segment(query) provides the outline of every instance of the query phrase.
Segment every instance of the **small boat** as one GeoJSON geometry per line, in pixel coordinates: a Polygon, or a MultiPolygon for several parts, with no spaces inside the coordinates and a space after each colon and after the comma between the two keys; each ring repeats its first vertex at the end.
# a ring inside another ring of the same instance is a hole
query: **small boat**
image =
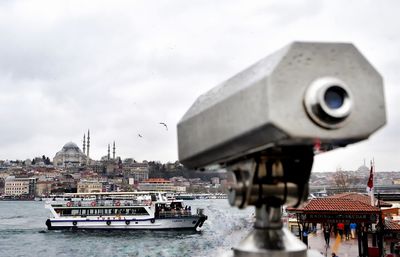
{"type": "Polygon", "coordinates": [[[183,201],[179,200],[168,200],[165,194],[158,192],[112,192],[108,193],[86,193],[66,194],[62,197],[54,198],[46,201],[45,208],[49,209],[52,217],[46,220],[46,225],[49,230],[75,229],[98,230],[102,229],[111,230],[117,229],[124,230],[148,230],[183,229],[196,230],[201,227],[207,218],[204,214],[204,210],[199,207],[193,215],[190,206],[184,206],[183,201]]]}

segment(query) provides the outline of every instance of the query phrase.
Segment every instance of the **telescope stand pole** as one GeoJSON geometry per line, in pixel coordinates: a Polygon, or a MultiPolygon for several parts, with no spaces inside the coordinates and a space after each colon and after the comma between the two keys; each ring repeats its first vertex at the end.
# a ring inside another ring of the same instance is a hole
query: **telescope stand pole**
{"type": "Polygon", "coordinates": [[[281,208],[273,207],[268,207],[265,203],[261,206],[256,208],[256,220],[254,224],[254,229],[250,233],[238,246],[233,248],[234,254],[235,257],[262,257],[266,256],[273,257],[307,257],[307,247],[291,233],[288,229],[284,228],[281,219],[281,208]]]}

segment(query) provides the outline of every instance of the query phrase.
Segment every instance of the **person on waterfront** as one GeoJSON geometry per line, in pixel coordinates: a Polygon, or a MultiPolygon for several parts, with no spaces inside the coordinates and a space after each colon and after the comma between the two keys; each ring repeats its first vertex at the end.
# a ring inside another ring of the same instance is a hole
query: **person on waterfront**
{"type": "Polygon", "coordinates": [[[351,236],[353,240],[355,237],[356,231],[356,227],[357,227],[356,223],[350,223],[351,236]]]}
{"type": "Polygon", "coordinates": [[[338,223],[337,225],[337,229],[341,239],[343,239],[344,225],[343,223],[338,223]]]}
{"type": "Polygon", "coordinates": [[[350,234],[350,228],[349,224],[345,224],[344,227],[344,232],[346,240],[349,240],[350,234]]]}
{"type": "Polygon", "coordinates": [[[317,229],[317,224],[316,223],[312,223],[312,232],[315,233],[316,233],[317,229]]]}
{"type": "Polygon", "coordinates": [[[338,257],[335,252],[332,252],[332,257],[338,257]]]}
{"type": "Polygon", "coordinates": [[[303,232],[303,241],[306,246],[308,246],[308,232],[309,231],[305,230],[303,232]]]}
{"type": "Polygon", "coordinates": [[[327,247],[329,247],[330,241],[330,228],[328,224],[325,224],[323,228],[324,237],[325,241],[327,247]]]}

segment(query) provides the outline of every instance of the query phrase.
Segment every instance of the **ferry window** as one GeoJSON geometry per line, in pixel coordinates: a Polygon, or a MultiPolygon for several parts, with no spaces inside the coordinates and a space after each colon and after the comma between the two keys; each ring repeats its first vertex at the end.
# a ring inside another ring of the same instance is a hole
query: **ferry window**
{"type": "Polygon", "coordinates": [[[132,209],[132,212],[135,214],[148,214],[146,210],[144,209],[146,208],[134,208],[136,209],[132,209]]]}
{"type": "Polygon", "coordinates": [[[79,215],[79,210],[77,209],[73,209],[72,211],[71,209],[71,214],[77,216],[75,215],[79,215]]]}
{"type": "Polygon", "coordinates": [[[65,209],[63,212],[63,214],[64,216],[71,215],[71,210],[69,209],[65,209]]]}

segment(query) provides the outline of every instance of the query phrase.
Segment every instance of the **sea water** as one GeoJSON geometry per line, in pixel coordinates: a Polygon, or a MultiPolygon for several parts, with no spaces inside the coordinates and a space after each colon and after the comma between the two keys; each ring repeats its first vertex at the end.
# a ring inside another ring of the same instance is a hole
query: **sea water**
{"type": "Polygon", "coordinates": [[[132,257],[151,256],[216,256],[227,255],[233,246],[238,244],[248,233],[251,229],[253,208],[250,207],[244,210],[239,210],[230,206],[226,199],[215,199],[211,200],[200,200],[186,201],[185,204],[190,205],[193,212],[197,208],[203,208],[208,218],[199,232],[187,231],[48,231],[45,225],[45,221],[49,216],[49,210],[44,208],[44,202],[36,201],[0,201],[0,257],[30,256],[37,257],[48,256],[67,257],[80,256],[128,256],[132,257]]]}

